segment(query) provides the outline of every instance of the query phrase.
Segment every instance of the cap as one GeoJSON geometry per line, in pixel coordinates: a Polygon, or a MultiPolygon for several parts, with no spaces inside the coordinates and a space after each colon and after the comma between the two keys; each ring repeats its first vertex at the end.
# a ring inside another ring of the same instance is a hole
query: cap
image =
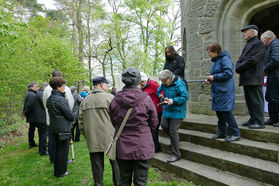
{"type": "Polygon", "coordinates": [[[139,85],[141,81],[141,77],[140,73],[136,68],[132,67],[128,68],[122,73],[122,82],[128,87],[137,86],[139,85]]]}
{"type": "Polygon", "coordinates": [[[108,84],[109,82],[106,78],[102,76],[97,76],[99,77],[95,77],[93,80],[93,85],[95,86],[99,84],[104,83],[108,84]]]}
{"type": "Polygon", "coordinates": [[[147,73],[146,75],[144,72],[140,72],[141,77],[141,81],[147,81],[148,79],[147,73]]]}
{"type": "Polygon", "coordinates": [[[249,29],[253,29],[258,31],[258,27],[255,25],[249,25],[247,26],[242,29],[241,28],[241,32],[245,32],[244,31],[249,29]]]}

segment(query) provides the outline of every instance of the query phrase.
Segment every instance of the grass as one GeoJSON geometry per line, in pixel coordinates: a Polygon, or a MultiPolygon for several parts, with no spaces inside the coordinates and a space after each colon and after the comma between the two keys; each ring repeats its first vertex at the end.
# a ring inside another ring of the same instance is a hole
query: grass
{"type": "MultiPolygon", "coordinates": [[[[68,165],[68,170],[73,173],[67,177],[57,178],[53,176],[53,164],[50,164],[48,156],[39,156],[38,147],[30,149],[29,150],[27,140],[27,131],[25,127],[24,135],[15,137],[6,145],[0,150],[0,185],[50,185],[94,185],[91,169],[89,154],[84,138],[81,138],[80,142],[74,144],[76,164],[75,165],[71,164],[68,165]]],[[[194,186],[196,185],[183,179],[178,178],[171,174],[162,172],[155,168],[150,168],[149,175],[148,185],[157,186],[194,186]]],[[[111,169],[108,158],[105,162],[104,181],[104,185],[113,185],[111,169]]],[[[71,159],[71,153],[69,153],[69,159],[71,159]]]]}

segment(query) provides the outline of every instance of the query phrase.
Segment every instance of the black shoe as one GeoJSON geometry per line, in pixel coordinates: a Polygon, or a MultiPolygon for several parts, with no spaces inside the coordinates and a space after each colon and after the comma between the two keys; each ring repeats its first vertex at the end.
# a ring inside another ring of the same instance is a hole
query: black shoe
{"type": "Polygon", "coordinates": [[[274,125],[272,124],[276,123],[276,121],[270,119],[266,121],[265,120],[264,125],[274,125]]]}
{"type": "Polygon", "coordinates": [[[266,127],[263,125],[261,125],[256,123],[254,124],[249,125],[249,128],[252,129],[262,129],[266,127]]]}
{"type": "Polygon", "coordinates": [[[40,145],[34,144],[33,145],[29,145],[29,149],[33,148],[34,147],[38,147],[40,145]]]}
{"type": "Polygon", "coordinates": [[[227,138],[226,137],[225,141],[230,142],[235,141],[239,141],[240,140],[240,136],[231,136],[227,138]]]}
{"type": "Polygon", "coordinates": [[[252,123],[248,121],[243,123],[242,122],[242,126],[248,126],[252,124],[252,123]]]}
{"type": "Polygon", "coordinates": [[[70,175],[71,173],[72,172],[68,171],[67,172],[61,175],[55,176],[58,177],[62,177],[70,175]]]}
{"type": "Polygon", "coordinates": [[[277,122],[272,125],[275,127],[279,127],[279,122],[277,122]]]}
{"type": "Polygon", "coordinates": [[[226,136],[218,134],[217,134],[213,136],[212,135],[212,139],[215,139],[213,140],[218,139],[222,139],[226,137],[226,136]]]}

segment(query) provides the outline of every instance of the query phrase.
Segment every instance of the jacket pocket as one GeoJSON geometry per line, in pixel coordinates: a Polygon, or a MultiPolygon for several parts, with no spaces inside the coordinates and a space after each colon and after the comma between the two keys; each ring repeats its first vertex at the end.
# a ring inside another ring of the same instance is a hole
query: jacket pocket
{"type": "Polygon", "coordinates": [[[228,92],[228,82],[227,81],[225,82],[216,82],[215,88],[216,92],[215,90],[216,93],[221,92],[226,93],[224,92],[228,92]]]}

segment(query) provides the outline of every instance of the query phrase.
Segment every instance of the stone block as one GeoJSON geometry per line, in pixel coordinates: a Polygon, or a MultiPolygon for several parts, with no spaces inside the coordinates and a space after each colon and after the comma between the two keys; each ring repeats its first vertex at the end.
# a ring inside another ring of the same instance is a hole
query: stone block
{"type": "Polygon", "coordinates": [[[248,111],[247,113],[248,110],[247,109],[246,103],[241,101],[236,101],[235,104],[235,110],[232,112],[236,115],[247,115],[248,111]]]}
{"type": "Polygon", "coordinates": [[[199,114],[200,113],[199,110],[200,112],[200,107],[199,103],[193,102],[189,102],[188,107],[190,112],[194,114],[199,114]]]}
{"type": "Polygon", "coordinates": [[[190,49],[188,53],[190,63],[194,63],[193,62],[202,60],[203,49],[201,48],[196,48],[194,49],[190,49]]]}
{"type": "MultiPolygon", "coordinates": [[[[199,97],[194,93],[189,93],[189,100],[191,100],[191,102],[199,102],[199,97]]],[[[189,87],[188,86],[188,88],[189,88],[189,87]]]]}
{"type": "Polygon", "coordinates": [[[204,12],[204,7],[201,7],[197,9],[191,11],[189,15],[189,19],[197,19],[202,17],[204,12]]]}
{"type": "Polygon", "coordinates": [[[198,34],[191,34],[190,37],[189,44],[190,48],[198,48],[202,47],[202,39],[200,35],[198,34]]]}
{"type": "Polygon", "coordinates": [[[198,33],[199,31],[200,24],[200,20],[198,19],[193,19],[189,20],[189,21],[187,25],[189,26],[189,29],[190,33],[198,33]]]}
{"type": "Polygon", "coordinates": [[[219,1],[215,0],[210,0],[206,5],[205,13],[204,16],[207,17],[213,17],[215,16],[217,11],[219,7],[219,1]]]}
{"type": "Polygon", "coordinates": [[[203,94],[202,93],[199,97],[200,103],[202,105],[208,105],[206,106],[210,105],[211,101],[211,96],[203,94]]]}
{"type": "Polygon", "coordinates": [[[206,0],[192,0],[192,7],[191,5],[192,9],[195,9],[205,5],[206,4],[206,0]]]}
{"type": "Polygon", "coordinates": [[[200,34],[204,34],[209,33],[213,31],[214,20],[210,18],[203,18],[201,21],[200,30],[200,34]]]}

